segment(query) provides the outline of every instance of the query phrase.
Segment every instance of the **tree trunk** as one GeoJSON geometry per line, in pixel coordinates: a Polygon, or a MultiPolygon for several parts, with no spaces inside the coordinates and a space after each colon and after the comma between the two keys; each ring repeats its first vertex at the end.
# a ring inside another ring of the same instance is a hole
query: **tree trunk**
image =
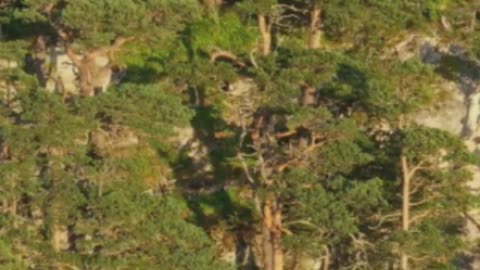
{"type": "MultiPolygon", "coordinates": [[[[410,215],[410,183],[411,177],[406,157],[402,154],[401,158],[402,178],[402,229],[405,233],[409,231],[410,215]]],[[[400,270],[409,270],[408,261],[408,256],[406,252],[402,250],[400,257],[400,270]]]]}
{"type": "Polygon", "coordinates": [[[321,26],[321,9],[315,5],[314,5],[310,11],[310,24],[309,35],[308,48],[311,49],[318,49],[320,46],[320,42],[322,34],[322,32],[320,28],[321,26]]]}
{"type": "Polygon", "coordinates": [[[263,270],[283,270],[284,266],[284,261],[281,240],[282,231],[281,230],[282,226],[281,221],[282,217],[281,212],[281,208],[276,203],[272,203],[271,199],[267,198],[265,201],[263,209],[262,239],[263,243],[263,270]]]}
{"type": "Polygon", "coordinates": [[[300,105],[305,106],[314,106],[316,103],[316,91],[315,87],[305,84],[307,85],[302,86],[301,93],[300,105]]]}
{"type": "Polygon", "coordinates": [[[267,18],[268,17],[263,14],[258,14],[257,16],[259,29],[260,31],[262,41],[261,44],[260,50],[262,55],[265,56],[269,55],[271,51],[272,38],[271,31],[271,25],[267,18]]]}
{"type": "Polygon", "coordinates": [[[274,264],[274,270],[283,270],[283,266],[284,264],[283,260],[283,255],[281,243],[281,236],[282,230],[281,232],[282,227],[281,220],[282,218],[281,209],[282,208],[277,205],[274,213],[274,217],[273,222],[274,220],[274,226],[272,234],[273,236],[273,242],[274,264]]]}
{"type": "Polygon", "coordinates": [[[272,245],[273,240],[272,237],[271,230],[273,226],[273,220],[271,208],[271,203],[269,199],[267,199],[264,204],[263,211],[262,237],[263,245],[263,270],[274,270],[274,257],[272,245]]]}

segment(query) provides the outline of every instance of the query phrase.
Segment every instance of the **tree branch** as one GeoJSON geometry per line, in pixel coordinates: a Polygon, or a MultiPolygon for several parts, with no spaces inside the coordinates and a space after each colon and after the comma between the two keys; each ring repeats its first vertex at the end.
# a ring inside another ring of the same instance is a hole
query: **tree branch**
{"type": "Polygon", "coordinates": [[[256,192],[256,188],[257,186],[255,182],[255,181],[251,175],[247,165],[241,153],[239,153],[238,152],[237,157],[240,161],[245,174],[253,190],[253,196],[255,207],[257,211],[260,215],[264,215],[263,214],[261,206],[260,201],[256,192]]]}
{"type": "Polygon", "coordinates": [[[215,63],[218,58],[225,58],[231,61],[235,64],[243,68],[246,67],[246,64],[239,59],[236,55],[228,51],[220,49],[216,49],[215,51],[210,54],[210,61],[211,63],[215,63]]]}
{"type": "Polygon", "coordinates": [[[411,178],[412,178],[417,171],[424,169],[423,165],[427,162],[423,160],[424,161],[421,161],[416,165],[409,170],[408,177],[411,178]]]}
{"type": "Polygon", "coordinates": [[[93,58],[102,55],[110,54],[115,52],[117,51],[124,45],[128,42],[132,41],[136,38],[134,37],[118,37],[113,41],[112,45],[104,47],[98,48],[88,53],[89,56],[93,58]]]}
{"type": "Polygon", "coordinates": [[[426,210],[426,211],[422,213],[412,217],[411,219],[410,217],[409,223],[410,225],[415,223],[416,222],[417,222],[426,217],[432,213],[432,210],[426,210]]]}
{"type": "Polygon", "coordinates": [[[433,194],[432,196],[428,196],[423,199],[422,199],[419,201],[415,202],[411,202],[410,205],[411,206],[418,206],[424,204],[428,202],[430,202],[435,199],[439,197],[439,194],[433,194]]]}
{"type": "Polygon", "coordinates": [[[284,223],[284,226],[300,225],[302,225],[316,230],[317,231],[324,233],[325,233],[325,229],[324,229],[317,225],[307,220],[301,219],[302,220],[289,221],[291,222],[284,223]]]}
{"type": "Polygon", "coordinates": [[[371,229],[375,229],[374,230],[379,228],[387,221],[393,220],[398,218],[402,216],[402,213],[395,213],[387,215],[386,215],[380,218],[379,222],[374,226],[370,226],[367,228],[371,229]]]}

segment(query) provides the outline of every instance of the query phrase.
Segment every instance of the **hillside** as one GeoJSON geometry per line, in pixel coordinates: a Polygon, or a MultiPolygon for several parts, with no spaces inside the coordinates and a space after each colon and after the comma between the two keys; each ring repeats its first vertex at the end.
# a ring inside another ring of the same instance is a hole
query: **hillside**
{"type": "Polygon", "coordinates": [[[112,269],[207,270],[480,270],[480,58],[480,1],[469,0],[0,0],[0,270],[108,270],[112,269]]]}

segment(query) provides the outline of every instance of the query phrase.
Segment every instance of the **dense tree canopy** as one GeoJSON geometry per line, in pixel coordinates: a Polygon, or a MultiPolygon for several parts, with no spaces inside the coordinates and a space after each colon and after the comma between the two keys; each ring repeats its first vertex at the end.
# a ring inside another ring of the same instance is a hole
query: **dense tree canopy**
{"type": "Polygon", "coordinates": [[[258,269],[269,270],[386,269],[465,269],[465,258],[479,251],[478,240],[464,236],[467,222],[479,224],[471,214],[480,202],[469,186],[480,160],[465,145],[466,138],[478,145],[475,110],[470,108],[464,122],[468,124],[461,135],[422,125],[417,117],[438,108],[445,100],[452,99],[446,85],[458,83],[470,107],[476,107],[478,73],[480,2],[461,0],[117,0],[0,0],[0,269],[258,269]]]}

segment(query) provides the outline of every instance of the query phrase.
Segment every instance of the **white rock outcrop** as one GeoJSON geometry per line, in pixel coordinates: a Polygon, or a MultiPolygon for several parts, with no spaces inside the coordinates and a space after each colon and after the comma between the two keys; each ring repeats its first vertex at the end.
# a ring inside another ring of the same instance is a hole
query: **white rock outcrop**
{"type": "MultiPolygon", "coordinates": [[[[68,57],[63,48],[55,46],[47,48],[47,53],[41,61],[37,59],[33,60],[34,70],[39,81],[47,91],[52,92],[60,93],[67,96],[79,95],[80,93],[78,78],[78,70],[71,59],[68,57]]],[[[118,80],[118,75],[112,69],[110,61],[107,56],[99,56],[95,58],[95,65],[92,69],[92,82],[97,93],[106,91],[107,89],[113,82],[118,80]]],[[[78,56],[80,60],[83,57],[78,56]]]]}
{"type": "MultiPolygon", "coordinates": [[[[442,65],[445,57],[453,58],[463,67],[454,78],[446,78],[440,87],[448,94],[448,97],[434,109],[426,110],[415,115],[413,120],[419,124],[448,131],[463,138],[465,144],[470,151],[480,155],[480,145],[477,140],[480,136],[480,64],[464,55],[463,50],[460,46],[449,44],[442,44],[434,38],[428,37],[422,37],[409,40],[410,46],[403,44],[405,51],[398,51],[401,59],[407,59],[410,57],[419,57],[423,62],[438,66],[442,65]]],[[[470,217],[465,220],[464,236],[467,240],[473,243],[480,240],[480,209],[474,209],[468,213],[470,217]]],[[[457,265],[463,269],[480,269],[480,255],[474,254],[466,254],[466,258],[460,258],[457,265]]],[[[480,168],[477,166],[468,166],[473,175],[473,180],[469,182],[469,186],[475,195],[480,195],[480,168]]]]}

